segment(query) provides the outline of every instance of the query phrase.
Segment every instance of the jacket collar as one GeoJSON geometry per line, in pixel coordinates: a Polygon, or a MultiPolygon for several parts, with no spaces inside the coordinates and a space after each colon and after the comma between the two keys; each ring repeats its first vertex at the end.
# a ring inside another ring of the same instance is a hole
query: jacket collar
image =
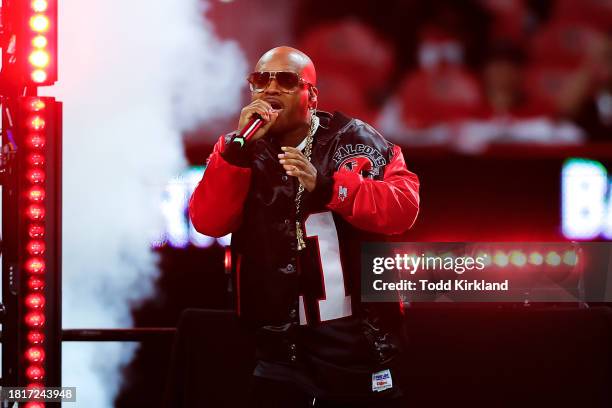
{"type": "MultiPolygon", "coordinates": [[[[320,120],[319,128],[317,130],[314,137],[315,143],[323,145],[332,140],[337,133],[354,119],[349,117],[341,112],[335,111],[332,113],[325,111],[317,111],[316,114],[320,120]]],[[[280,150],[280,146],[276,138],[260,138],[253,144],[258,145],[270,145],[275,146],[275,149],[280,150]]]]}
{"type": "Polygon", "coordinates": [[[320,124],[319,128],[315,134],[315,140],[319,143],[325,144],[330,140],[344,127],[354,119],[338,111],[332,113],[324,111],[318,111],[316,113],[320,120],[320,124]]]}

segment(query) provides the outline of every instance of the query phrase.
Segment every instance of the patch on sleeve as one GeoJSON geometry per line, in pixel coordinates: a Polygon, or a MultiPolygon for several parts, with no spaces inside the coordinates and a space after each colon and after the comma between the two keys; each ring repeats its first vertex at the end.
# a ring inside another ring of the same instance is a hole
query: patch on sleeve
{"type": "Polygon", "coordinates": [[[380,371],[376,373],[372,374],[372,391],[379,392],[393,387],[391,374],[389,369],[385,369],[387,370],[380,371]]]}
{"type": "Polygon", "coordinates": [[[348,188],[343,186],[339,186],[338,193],[338,198],[342,201],[344,201],[348,196],[348,188]]]}

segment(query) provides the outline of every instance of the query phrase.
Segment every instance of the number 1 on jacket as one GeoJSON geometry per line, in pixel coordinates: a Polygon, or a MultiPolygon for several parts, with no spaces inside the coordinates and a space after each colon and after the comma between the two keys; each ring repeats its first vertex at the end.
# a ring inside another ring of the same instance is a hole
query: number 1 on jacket
{"type": "MultiPolygon", "coordinates": [[[[319,250],[319,260],[321,268],[321,278],[323,289],[323,298],[318,300],[320,322],[346,317],[352,315],[351,296],[346,294],[344,275],[340,258],[340,251],[337,231],[331,211],[309,214],[305,222],[305,234],[307,238],[317,238],[319,250]]],[[[303,296],[299,296],[299,305],[300,324],[307,324],[303,296]]]]}

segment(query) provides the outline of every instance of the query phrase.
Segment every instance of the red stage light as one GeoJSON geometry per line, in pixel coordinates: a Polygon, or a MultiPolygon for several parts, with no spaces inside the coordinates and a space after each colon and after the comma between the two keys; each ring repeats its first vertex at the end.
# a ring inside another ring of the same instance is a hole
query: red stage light
{"type": "Polygon", "coordinates": [[[35,309],[41,309],[44,307],[45,303],[45,297],[42,295],[38,293],[33,293],[35,294],[30,294],[26,296],[25,301],[25,305],[30,308],[35,309]]]}
{"type": "Polygon", "coordinates": [[[45,408],[46,406],[44,402],[32,401],[25,404],[24,408],[45,408]]]}
{"type": "Polygon", "coordinates": [[[43,50],[34,50],[29,56],[28,60],[32,66],[39,68],[44,68],[49,65],[50,58],[49,53],[43,50]]]}
{"type": "Polygon", "coordinates": [[[48,2],[45,0],[32,0],[31,5],[32,9],[36,12],[43,12],[47,10],[48,6],[48,2]]]}
{"type": "Polygon", "coordinates": [[[43,32],[48,30],[49,26],[49,20],[46,16],[42,15],[39,14],[32,17],[31,18],[29,24],[30,22],[30,28],[34,31],[39,32],[43,32]]]}
{"type": "Polygon", "coordinates": [[[40,69],[36,69],[38,70],[33,71],[31,75],[32,80],[37,83],[42,83],[46,81],[47,77],[47,73],[44,71],[40,69]]]}
{"type": "Polygon", "coordinates": [[[32,130],[38,131],[43,129],[45,125],[45,122],[43,118],[39,115],[33,115],[35,116],[31,116],[28,120],[28,127],[32,130]]]}
{"type": "Polygon", "coordinates": [[[38,257],[34,257],[29,259],[26,261],[25,267],[28,272],[32,274],[40,274],[45,272],[45,263],[43,259],[38,257]]]}
{"type": "Polygon", "coordinates": [[[42,344],[44,341],[44,336],[41,332],[36,330],[33,330],[28,333],[27,338],[29,343],[34,344],[42,344]]]}
{"type": "Polygon", "coordinates": [[[45,108],[46,106],[45,102],[43,100],[36,98],[29,100],[29,110],[37,112],[45,108]]]}
{"type": "Polygon", "coordinates": [[[35,166],[40,166],[44,165],[45,161],[45,159],[44,155],[37,153],[33,153],[28,156],[28,161],[30,165],[35,166]]]}
{"type": "Polygon", "coordinates": [[[31,133],[26,139],[29,147],[35,149],[43,149],[46,143],[46,139],[43,135],[35,133],[31,133]]]}
{"type": "Polygon", "coordinates": [[[28,348],[25,353],[25,356],[28,361],[32,363],[39,363],[45,360],[45,353],[43,348],[37,346],[33,346],[33,347],[28,348]]]}
{"type": "Polygon", "coordinates": [[[28,229],[28,234],[30,238],[41,238],[43,237],[45,233],[45,229],[43,225],[37,224],[31,224],[28,229]]]}
{"type": "Polygon", "coordinates": [[[26,369],[25,374],[28,379],[32,381],[42,380],[45,376],[45,372],[42,366],[38,365],[31,365],[26,369]]]}
{"type": "Polygon", "coordinates": [[[45,284],[44,280],[36,276],[31,276],[28,281],[28,288],[33,291],[41,291],[45,288],[45,284]]]}
{"type": "Polygon", "coordinates": [[[35,202],[39,202],[39,203],[43,201],[45,197],[45,190],[42,188],[38,186],[33,186],[28,192],[28,196],[29,200],[35,202]]]}
{"type": "Polygon", "coordinates": [[[44,326],[45,322],[45,317],[43,313],[36,311],[34,311],[29,313],[25,316],[24,320],[27,325],[32,328],[39,328],[44,326]]]}
{"type": "Polygon", "coordinates": [[[44,219],[45,215],[45,208],[37,204],[31,204],[27,209],[26,213],[30,218],[31,219],[37,221],[44,219]]]}
{"type": "Polygon", "coordinates": [[[44,182],[46,178],[46,176],[45,172],[39,169],[32,169],[27,172],[26,176],[29,181],[34,184],[40,184],[44,182]]]}
{"type": "Polygon", "coordinates": [[[46,246],[44,242],[39,240],[31,240],[33,241],[29,241],[26,247],[29,254],[35,256],[42,255],[45,251],[46,246]]]}
{"type": "Polygon", "coordinates": [[[47,79],[47,73],[41,69],[38,69],[34,71],[33,70],[31,76],[30,74],[30,78],[32,78],[32,81],[39,83],[39,84],[46,81],[47,79]]]}
{"type": "Polygon", "coordinates": [[[44,384],[43,384],[39,382],[30,382],[26,387],[26,389],[30,390],[30,389],[34,390],[35,389],[39,389],[41,390],[45,388],[44,384]]]}
{"type": "Polygon", "coordinates": [[[32,44],[34,47],[39,49],[44,48],[47,46],[48,42],[47,38],[45,36],[41,35],[38,35],[32,39],[32,44]]]}

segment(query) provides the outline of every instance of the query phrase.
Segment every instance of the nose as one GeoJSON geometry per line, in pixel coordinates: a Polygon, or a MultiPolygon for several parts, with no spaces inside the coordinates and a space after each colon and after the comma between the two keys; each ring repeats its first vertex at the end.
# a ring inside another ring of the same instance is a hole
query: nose
{"type": "Polygon", "coordinates": [[[264,93],[268,94],[277,95],[281,93],[280,89],[278,88],[278,84],[276,80],[276,78],[272,78],[269,83],[267,87],[265,88],[264,93]]]}

